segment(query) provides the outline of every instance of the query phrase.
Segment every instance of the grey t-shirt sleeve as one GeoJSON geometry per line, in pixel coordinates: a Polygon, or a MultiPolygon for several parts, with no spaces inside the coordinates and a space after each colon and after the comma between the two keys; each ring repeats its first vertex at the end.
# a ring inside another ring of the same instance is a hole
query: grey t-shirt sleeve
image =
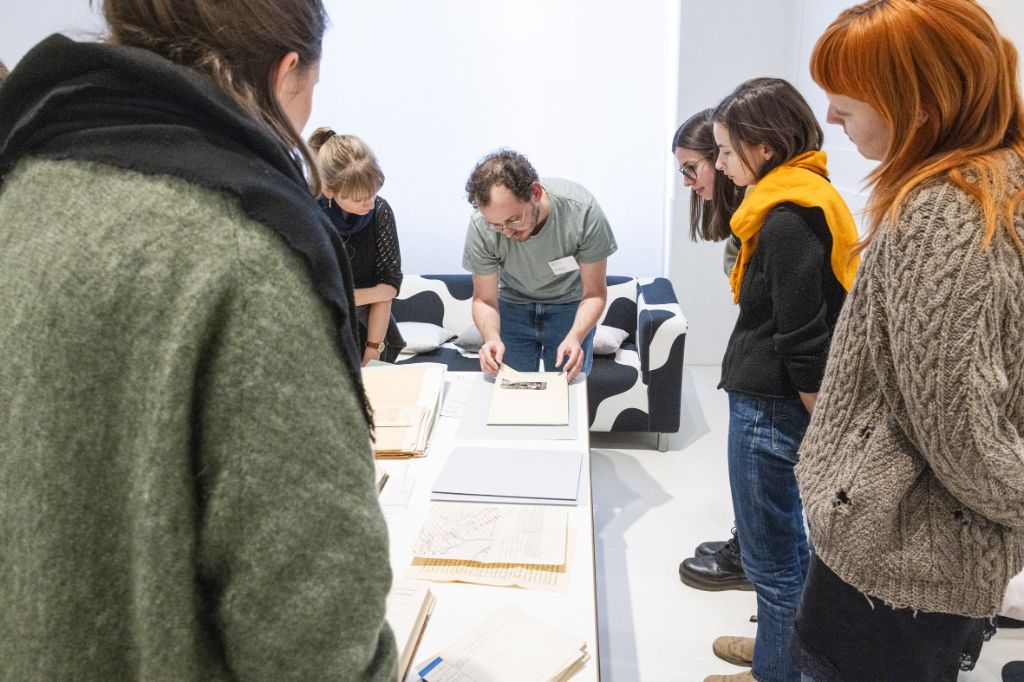
{"type": "Polygon", "coordinates": [[[727,278],[731,276],[735,263],[738,257],[741,244],[739,240],[735,235],[731,235],[725,242],[723,257],[723,266],[724,272],[727,278]]]}
{"type": "Polygon", "coordinates": [[[594,199],[588,208],[584,217],[582,234],[579,248],[576,255],[577,261],[581,263],[594,263],[605,259],[617,250],[617,245],[609,223],[599,204],[594,199]]]}
{"type": "Polygon", "coordinates": [[[487,242],[487,237],[491,237],[491,230],[481,225],[482,218],[475,216],[471,218],[467,231],[461,267],[473,274],[480,275],[488,275],[498,272],[501,265],[501,260],[496,250],[490,247],[487,242]]]}

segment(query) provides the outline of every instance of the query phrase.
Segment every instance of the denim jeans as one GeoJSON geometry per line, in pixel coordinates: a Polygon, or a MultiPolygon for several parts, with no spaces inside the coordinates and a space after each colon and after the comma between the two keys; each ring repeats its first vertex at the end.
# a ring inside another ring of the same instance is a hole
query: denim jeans
{"type": "Polygon", "coordinates": [[[799,682],[800,674],[794,665],[789,650],[794,618],[809,565],[809,551],[794,468],[798,460],[798,449],[811,418],[799,400],[767,399],[730,391],[730,413],[728,448],[730,483],[743,569],[753,584],[757,595],[758,619],[752,673],[760,682],[799,682]]]}
{"type": "MultiPolygon", "coordinates": [[[[545,371],[557,371],[555,367],[557,349],[574,323],[579,303],[554,304],[540,303],[511,303],[499,299],[500,329],[501,339],[505,347],[503,362],[516,371],[538,371],[540,358],[544,360],[545,371]]],[[[585,355],[582,373],[589,374],[592,364],[592,349],[595,330],[591,329],[581,345],[585,355]]]]}

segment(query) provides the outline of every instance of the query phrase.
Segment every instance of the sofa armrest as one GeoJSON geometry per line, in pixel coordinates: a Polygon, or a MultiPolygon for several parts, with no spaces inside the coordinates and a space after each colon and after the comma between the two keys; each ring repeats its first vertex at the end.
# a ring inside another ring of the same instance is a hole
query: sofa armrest
{"type": "Polygon", "coordinates": [[[678,431],[681,405],[684,345],[688,324],[679,305],[671,282],[665,278],[646,278],[638,280],[637,311],[637,350],[639,354],[642,380],[647,385],[651,431],[670,433],[678,431]]]}

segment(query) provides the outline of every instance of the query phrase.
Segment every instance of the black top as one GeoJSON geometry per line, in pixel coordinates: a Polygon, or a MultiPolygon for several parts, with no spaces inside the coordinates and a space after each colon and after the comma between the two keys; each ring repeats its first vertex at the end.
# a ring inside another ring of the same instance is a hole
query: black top
{"type": "MultiPolygon", "coordinates": [[[[388,202],[378,195],[375,202],[373,219],[366,228],[347,237],[337,233],[347,253],[352,272],[354,287],[358,289],[368,288],[381,284],[389,284],[399,291],[403,279],[400,250],[394,214],[388,202]]],[[[339,206],[333,202],[329,207],[325,200],[321,199],[320,204],[337,229],[345,230],[345,216],[339,206]]]]}
{"type": "Polygon", "coordinates": [[[881,599],[869,596],[844,582],[817,555],[812,554],[801,603],[796,619],[791,647],[793,656],[801,672],[812,677],[817,682],[838,682],[866,680],[956,682],[959,672],[974,669],[985,640],[991,636],[988,621],[959,615],[888,607],[881,599]]]}
{"type": "Polygon", "coordinates": [[[767,215],[759,234],[756,250],[745,272],[739,299],[739,314],[723,360],[720,388],[773,398],[798,398],[798,391],[812,393],[820,389],[832,334],[846,293],[834,274],[830,263],[832,238],[822,210],[816,207],[808,208],[787,202],[774,207],[767,215]]]}

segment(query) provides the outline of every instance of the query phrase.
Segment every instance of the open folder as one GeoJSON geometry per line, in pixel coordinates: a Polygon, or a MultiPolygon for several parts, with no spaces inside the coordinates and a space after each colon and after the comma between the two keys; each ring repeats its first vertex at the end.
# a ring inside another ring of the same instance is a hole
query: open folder
{"type": "Polygon", "coordinates": [[[487,421],[489,425],[564,425],[569,424],[568,385],[565,373],[545,372],[517,372],[503,364],[495,379],[487,421]]]}

